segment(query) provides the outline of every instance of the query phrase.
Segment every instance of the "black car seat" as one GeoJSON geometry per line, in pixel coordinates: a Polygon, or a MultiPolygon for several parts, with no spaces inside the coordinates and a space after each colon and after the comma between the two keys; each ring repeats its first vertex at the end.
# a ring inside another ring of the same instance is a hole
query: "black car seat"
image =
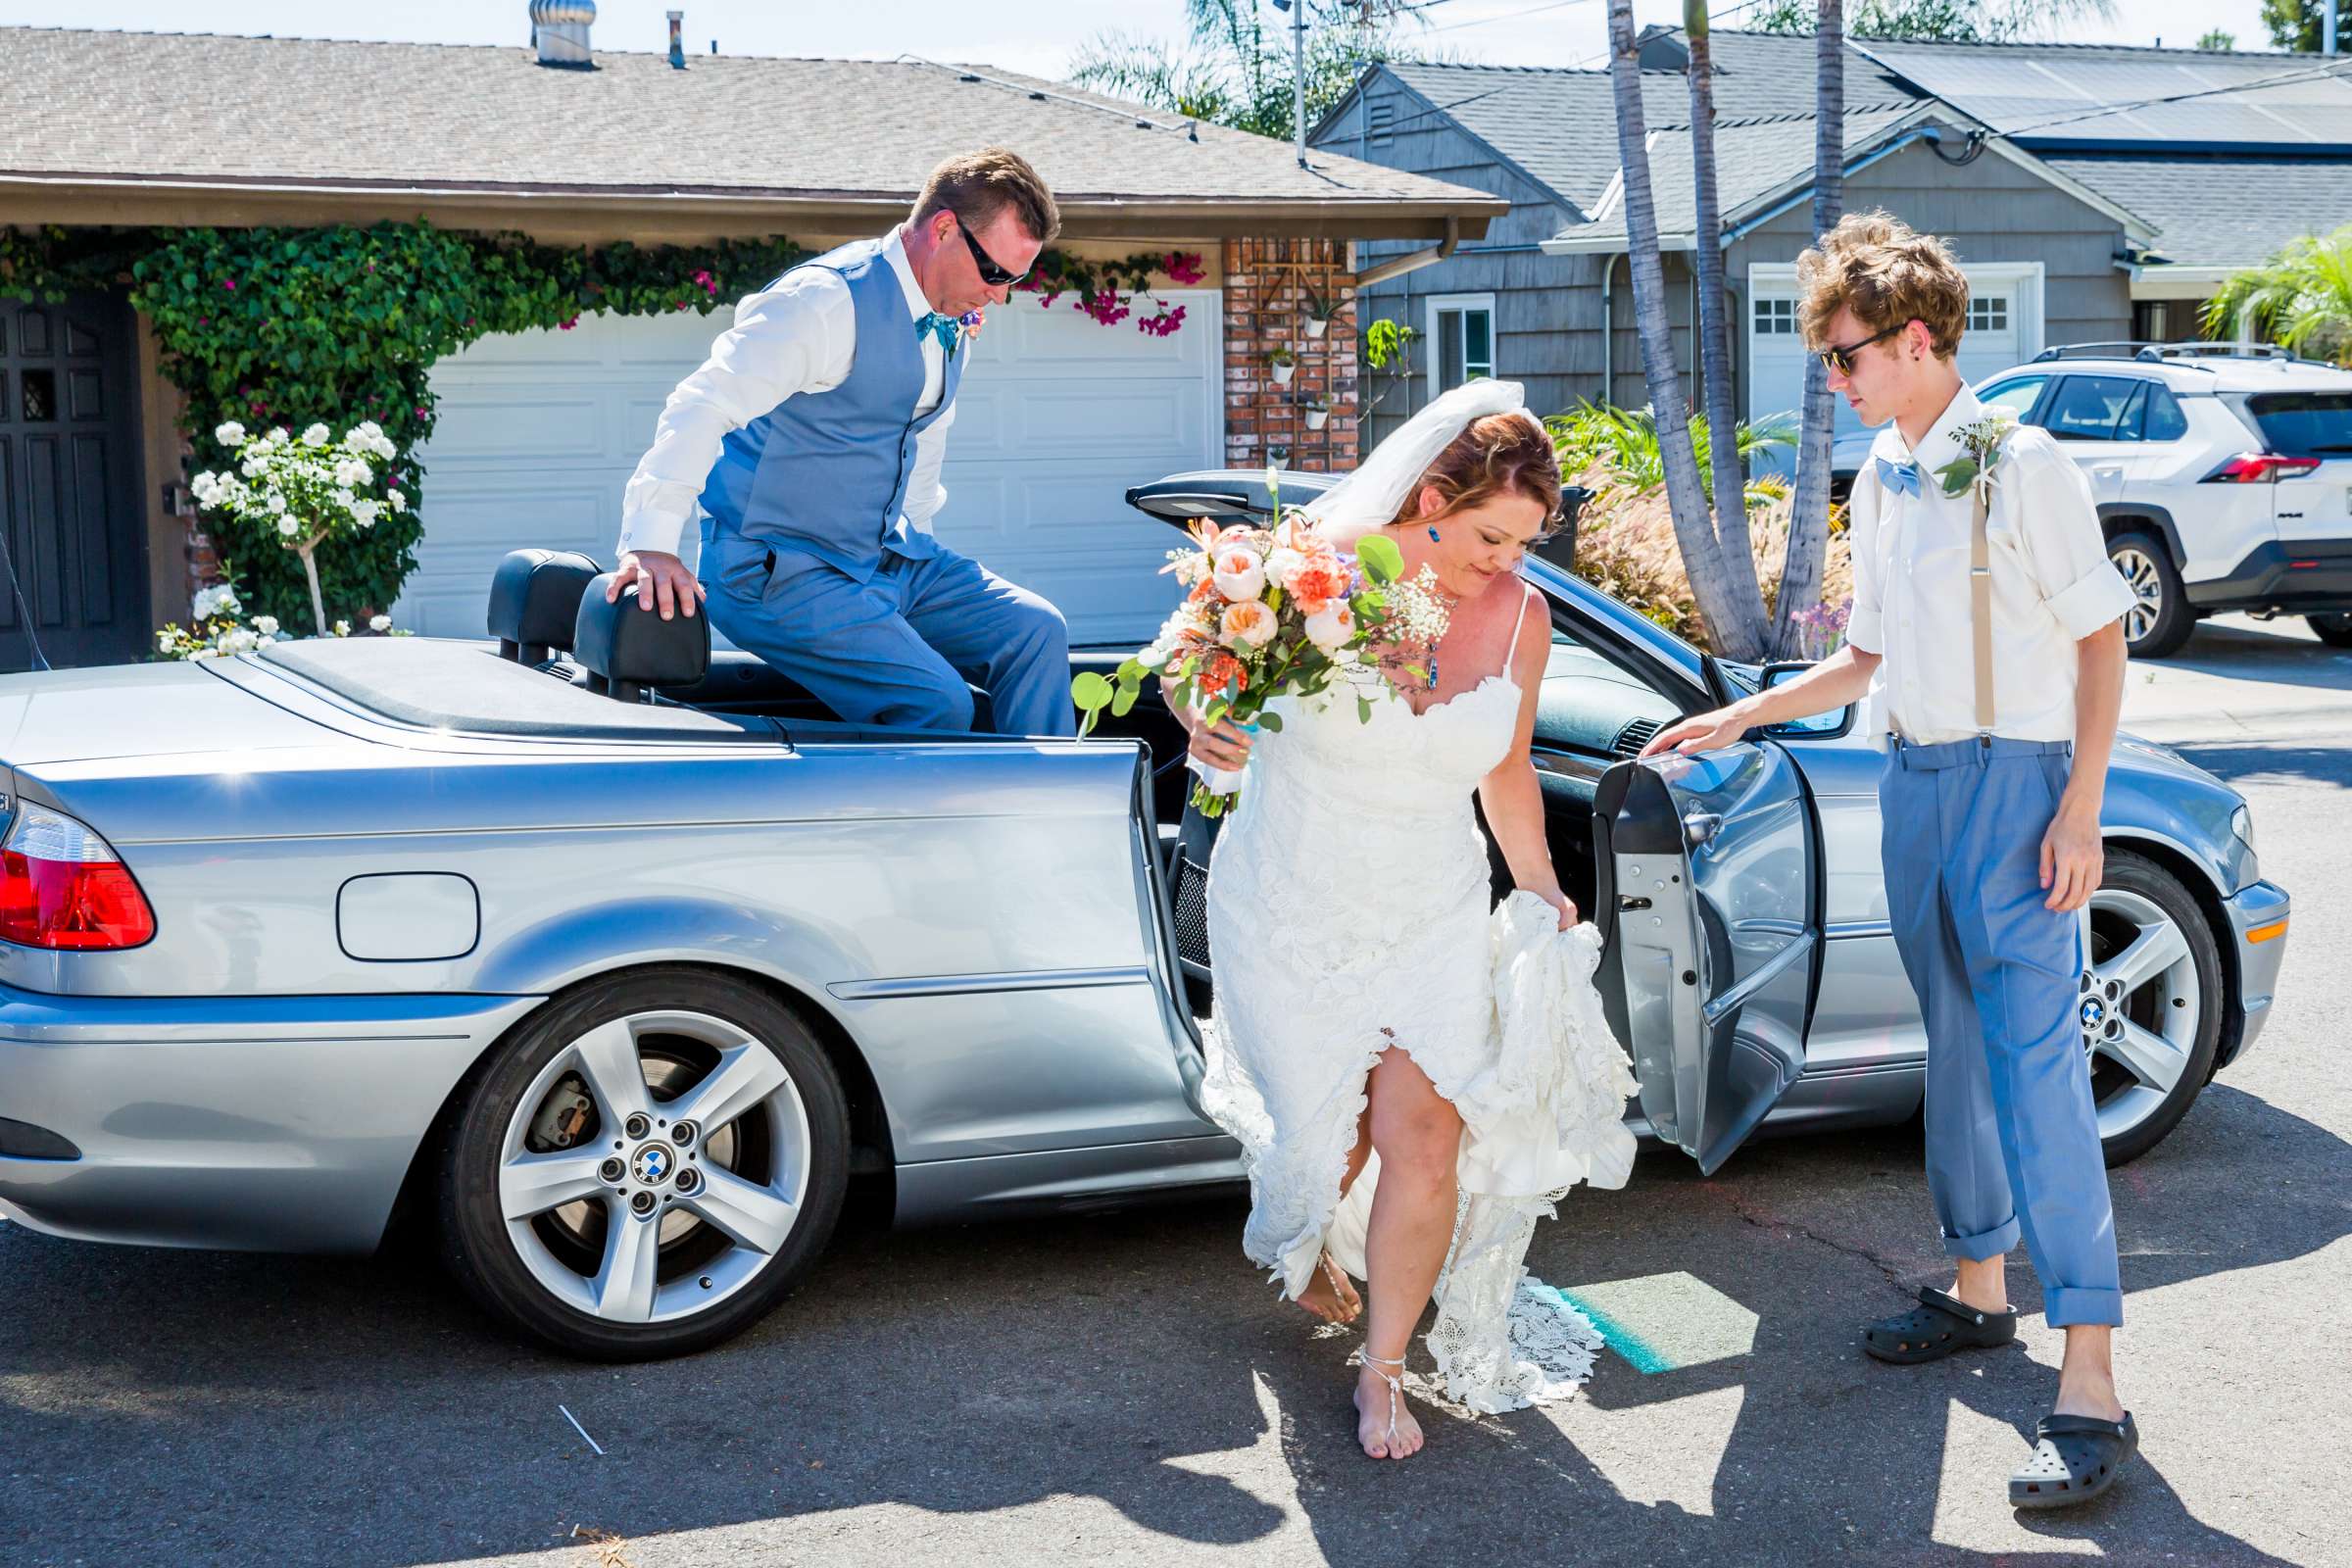
{"type": "Polygon", "coordinates": [[[654,688],[689,688],[704,680],[712,660],[708,616],[680,614],[668,619],[641,608],[633,594],[608,604],[606,596],[612,573],[594,576],[576,595],[572,657],[585,671],[587,689],[629,703],[646,701],[654,688]]]}
{"type": "Polygon", "coordinates": [[[500,656],[522,663],[543,666],[572,648],[582,591],[601,569],[592,558],[577,552],[520,548],[508,554],[495,570],[488,606],[488,633],[499,642],[500,656]]]}

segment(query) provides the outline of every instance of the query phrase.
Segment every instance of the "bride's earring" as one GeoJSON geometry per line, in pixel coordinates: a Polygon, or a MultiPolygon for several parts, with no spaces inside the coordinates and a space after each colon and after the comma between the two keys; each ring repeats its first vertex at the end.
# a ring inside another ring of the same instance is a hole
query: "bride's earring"
{"type": "Polygon", "coordinates": [[[1434,525],[1428,525],[1427,530],[1429,539],[1434,543],[1439,542],[1440,537],[1438,531],[1434,525]]]}

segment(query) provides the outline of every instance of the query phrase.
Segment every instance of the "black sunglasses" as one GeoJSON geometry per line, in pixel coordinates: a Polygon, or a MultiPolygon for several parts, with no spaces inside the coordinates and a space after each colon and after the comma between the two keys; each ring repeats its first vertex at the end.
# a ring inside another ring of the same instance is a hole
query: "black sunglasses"
{"type": "Polygon", "coordinates": [[[1850,376],[1853,370],[1853,356],[1865,348],[1900,333],[1910,323],[1905,319],[1860,341],[1840,347],[1833,347],[1820,352],[1819,357],[1826,369],[1840,374],[1850,376]]]}
{"type": "Polygon", "coordinates": [[[1003,268],[983,249],[959,217],[952,213],[959,232],[971,255],[983,283],[993,287],[1004,287],[1016,285],[1025,279],[1027,272],[1015,273],[1003,268]]]}

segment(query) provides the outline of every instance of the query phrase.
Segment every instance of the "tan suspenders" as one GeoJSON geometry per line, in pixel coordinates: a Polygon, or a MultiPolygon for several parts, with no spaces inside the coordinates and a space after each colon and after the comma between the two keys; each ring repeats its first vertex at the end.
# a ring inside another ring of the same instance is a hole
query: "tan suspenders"
{"type": "Polygon", "coordinates": [[[1987,538],[1988,507],[1985,487],[1981,483],[1971,483],[1973,514],[1970,574],[1976,724],[1981,736],[1990,738],[1994,722],[1991,577],[1987,538]]]}

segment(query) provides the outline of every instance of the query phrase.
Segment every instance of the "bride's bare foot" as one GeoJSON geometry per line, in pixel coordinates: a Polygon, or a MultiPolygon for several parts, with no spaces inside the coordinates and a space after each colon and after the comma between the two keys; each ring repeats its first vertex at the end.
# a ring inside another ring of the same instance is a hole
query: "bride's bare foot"
{"type": "Polygon", "coordinates": [[[1327,1251],[1319,1259],[1319,1266],[1309,1285],[1295,1298],[1302,1307],[1328,1322],[1339,1324],[1350,1323],[1361,1313],[1363,1304],[1360,1297],[1346,1274],[1327,1251]]]}
{"type": "Polygon", "coordinates": [[[1402,1396],[1399,1379],[1392,1377],[1389,1369],[1401,1374],[1402,1358],[1380,1358],[1362,1354],[1358,1383],[1352,1399],[1359,1416],[1357,1438],[1367,1456],[1378,1458],[1403,1458],[1418,1452],[1424,1445],[1424,1433],[1402,1396]]]}

